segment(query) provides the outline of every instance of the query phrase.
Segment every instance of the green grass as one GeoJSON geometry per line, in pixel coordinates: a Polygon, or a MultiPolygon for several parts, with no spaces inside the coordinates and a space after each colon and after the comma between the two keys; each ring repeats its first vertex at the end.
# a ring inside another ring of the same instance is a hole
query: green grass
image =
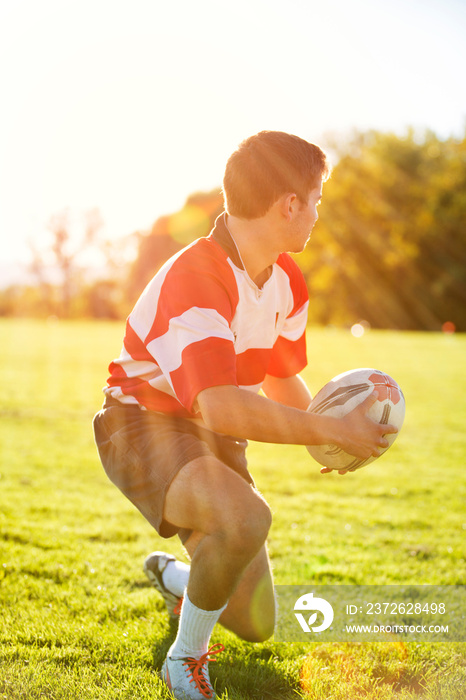
{"type": "MultiPolygon", "coordinates": [[[[146,553],[159,547],[181,555],[177,540],[162,541],[105,477],[98,460],[91,432],[92,415],[100,407],[108,362],[119,353],[123,328],[119,323],[66,322],[0,321],[1,390],[0,453],[0,699],[108,700],[132,698],[157,700],[170,697],[156,676],[174,634],[157,593],[147,585],[141,567],[146,553]]],[[[350,476],[322,475],[304,448],[250,444],[250,469],[274,511],[270,550],[277,584],[338,583],[395,583],[464,584],[466,577],[466,476],[466,371],[466,336],[372,332],[357,340],[346,331],[311,329],[309,333],[309,366],[305,377],[314,392],[335,374],[355,367],[374,366],[393,374],[403,388],[407,403],[406,423],[395,445],[380,461],[350,476]]],[[[288,699],[343,700],[350,698],[424,700],[461,700],[466,683],[466,644],[281,644],[274,642],[251,646],[218,627],[212,641],[225,643],[226,650],[212,670],[222,700],[288,699]]]]}

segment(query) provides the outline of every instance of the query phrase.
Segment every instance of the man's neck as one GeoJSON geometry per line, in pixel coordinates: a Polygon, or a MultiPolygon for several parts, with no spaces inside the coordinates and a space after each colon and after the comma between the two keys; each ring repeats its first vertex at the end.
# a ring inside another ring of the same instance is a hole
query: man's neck
{"type": "Polygon", "coordinates": [[[247,220],[227,215],[226,223],[237,247],[246,270],[250,277],[259,288],[266,282],[270,275],[270,268],[276,261],[280,252],[273,249],[273,236],[271,235],[270,224],[265,217],[247,220]]]}

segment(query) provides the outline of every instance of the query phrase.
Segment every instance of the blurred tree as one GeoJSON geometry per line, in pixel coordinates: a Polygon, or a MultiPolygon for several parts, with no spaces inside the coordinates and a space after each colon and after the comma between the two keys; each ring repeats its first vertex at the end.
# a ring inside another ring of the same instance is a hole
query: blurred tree
{"type": "Polygon", "coordinates": [[[331,178],[325,186],[319,221],[306,252],[297,258],[305,274],[311,295],[311,320],[320,323],[350,323],[365,318],[372,326],[408,329],[439,329],[445,321],[452,321],[458,329],[466,330],[466,237],[464,227],[466,216],[466,139],[441,141],[430,131],[420,138],[411,130],[405,138],[376,132],[356,135],[340,155],[331,178]]]}
{"type": "Polygon", "coordinates": [[[60,301],[54,310],[57,315],[66,318],[71,315],[71,305],[72,299],[78,296],[81,284],[81,268],[78,260],[84,252],[96,243],[98,233],[104,224],[98,209],[90,209],[81,216],[79,222],[75,221],[69,208],[65,208],[51,216],[46,227],[52,236],[50,244],[40,252],[31,242],[32,262],[30,268],[37,279],[45,299],[49,300],[52,296],[52,288],[57,285],[52,272],[58,273],[58,286],[60,290],[60,301]]]}
{"type": "Polygon", "coordinates": [[[45,298],[41,289],[36,285],[10,285],[9,287],[0,289],[0,316],[44,318],[55,315],[54,312],[57,306],[56,289],[51,285],[45,298]]]}
{"type": "Polygon", "coordinates": [[[98,280],[85,288],[80,296],[82,308],[81,312],[83,316],[99,319],[111,319],[115,320],[121,318],[122,314],[122,309],[121,286],[117,280],[98,280]]]}
{"type": "Polygon", "coordinates": [[[128,296],[131,301],[135,301],[154,274],[163,264],[166,260],[182,248],[182,245],[173,239],[170,234],[168,228],[168,216],[158,218],[149,233],[142,232],[138,232],[139,243],[137,256],[130,268],[128,277],[127,286],[128,296]]]}
{"type": "Polygon", "coordinates": [[[200,237],[208,235],[214,224],[216,218],[223,210],[223,197],[219,189],[208,192],[200,192],[192,194],[186,201],[182,209],[176,213],[158,218],[149,233],[140,233],[138,255],[130,270],[128,284],[128,297],[133,301],[137,298],[146,285],[166,260],[187,245],[200,237]]]}

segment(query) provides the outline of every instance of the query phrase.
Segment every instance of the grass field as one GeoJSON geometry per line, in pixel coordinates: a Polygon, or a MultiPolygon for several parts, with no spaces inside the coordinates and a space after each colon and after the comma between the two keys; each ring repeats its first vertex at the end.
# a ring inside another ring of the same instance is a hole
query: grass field
{"type": "MultiPolygon", "coordinates": [[[[56,700],[162,699],[170,697],[156,676],[174,634],[157,593],[146,582],[141,566],[146,553],[161,547],[181,555],[177,540],[162,541],[105,477],[98,460],[91,432],[91,418],[100,405],[108,362],[120,352],[122,323],[0,321],[1,388],[0,393],[0,601],[1,607],[0,698],[10,700],[48,698],[56,700]]],[[[309,330],[309,367],[305,376],[314,392],[336,373],[356,367],[373,366],[391,373],[403,387],[407,403],[406,423],[397,442],[379,462],[350,476],[322,475],[303,447],[250,444],[250,469],[275,513],[269,546],[277,584],[338,583],[380,584],[391,583],[465,584],[466,578],[466,370],[466,336],[372,332],[357,340],[344,330],[309,330]]],[[[222,642],[227,649],[211,672],[222,700],[295,699],[323,700],[378,699],[464,700],[466,693],[466,645],[391,642],[364,644],[247,644],[218,627],[211,642],[222,642]]]]}

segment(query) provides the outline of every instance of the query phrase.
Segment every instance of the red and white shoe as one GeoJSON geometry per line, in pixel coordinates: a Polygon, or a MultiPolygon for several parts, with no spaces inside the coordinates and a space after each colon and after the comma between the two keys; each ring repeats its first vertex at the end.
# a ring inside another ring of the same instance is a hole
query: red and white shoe
{"type": "Polygon", "coordinates": [[[152,553],[145,559],[143,567],[144,571],[150,582],[159,592],[163,596],[170,618],[176,621],[179,617],[183,598],[176,595],[167,589],[163,581],[162,575],[168,563],[175,560],[174,556],[166,553],[157,551],[152,553]]]}
{"type": "Polygon", "coordinates": [[[217,661],[215,655],[223,651],[225,647],[221,644],[214,644],[207,652],[198,659],[189,657],[180,659],[171,659],[168,655],[165,660],[161,672],[161,676],[172,693],[177,700],[213,700],[217,697],[211,684],[207,665],[209,661],[217,661]]]}

